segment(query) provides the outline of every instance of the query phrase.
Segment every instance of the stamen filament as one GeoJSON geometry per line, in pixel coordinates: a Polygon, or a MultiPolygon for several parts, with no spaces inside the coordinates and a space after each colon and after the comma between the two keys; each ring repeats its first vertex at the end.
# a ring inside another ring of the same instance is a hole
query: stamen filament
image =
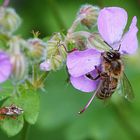
{"type": "Polygon", "coordinates": [[[90,105],[96,94],[96,93],[95,91],[91,98],[83,109],[79,112],[77,113],[79,114],[83,113],[88,107],[90,105]]]}

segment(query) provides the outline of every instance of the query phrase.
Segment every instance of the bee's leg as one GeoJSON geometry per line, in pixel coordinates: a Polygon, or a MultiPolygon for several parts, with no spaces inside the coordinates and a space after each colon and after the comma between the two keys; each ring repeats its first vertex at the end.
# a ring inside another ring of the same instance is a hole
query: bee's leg
{"type": "Polygon", "coordinates": [[[105,60],[106,61],[109,63],[111,63],[111,62],[107,57],[103,56],[103,57],[105,60]]]}
{"type": "Polygon", "coordinates": [[[104,53],[101,53],[101,55],[105,61],[108,61],[106,62],[111,63],[111,61],[108,57],[104,56],[104,53]]]}
{"type": "Polygon", "coordinates": [[[100,76],[101,72],[97,66],[95,66],[96,73],[97,72],[100,76]]]}
{"type": "Polygon", "coordinates": [[[100,78],[101,77],[101,73],[102,73],[96,65],[95,68],[95,69],[98,75],[95,77],[93,77],[90,73],[85,75],[87,76],[87,77],[92,80],[96,80],[100,78]]]}
{"type": "Polygon", "coordinates": [[[94,77],[90,74],[86,74],[87,77],[92,80],[96,80],[100,78],[100,75],[99,75],[95,77],[94,77]]]}
{"type": "Polygon", "coordinates": [[[108,77],[108,74],[105,72],[101,72],[100,75],[101,79],[104,79],[108,77]]]}

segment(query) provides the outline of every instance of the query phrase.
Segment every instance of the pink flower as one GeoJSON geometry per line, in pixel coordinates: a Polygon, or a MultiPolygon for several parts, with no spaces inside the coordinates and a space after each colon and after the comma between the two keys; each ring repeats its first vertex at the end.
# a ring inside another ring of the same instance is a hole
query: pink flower
{"type": "Polygon", "coordinates": [[[12,65],[11,65],[9,56],[4,52],[2,51],[0,51],[0,83],[1,83],[7,80],[9,77],[11,73],[12,69],[12,65]]]}
{"type": "Polygon", "coordinates": [[[72,84],[75,88],[80,90],[84,92],[90,92],[96,90],[98,83],[97,81],[94,81],[88,78],[88,77],[85,75],[89,73],[94,75],[95,74],[94,67],[100,65],[101,62],[100,57],[100,52],[97,51],[93,49],[88,49],[83,51],[78,51],[78,50],[68,54],[67,59],[67,63],[68,71],[70,75],[70,80],[72,84]]]}
{"type": "Polygon", "coordinates": [[[128,32],[126,32],[123,36],[123,32],[127,23],[127,13],[124,9],[117,7],[109,7],[102,9],[99,14],[98,19],[98,29],[100,34],[105,41],[111,46],[115,49],[119,47],[120,44],[121,46],[119,51],[123,54],[128,53],[126,54],[131,54],[135,53],[138,47],[138,43],[137,36],[138,29],[136,25],[137,23],[137,19],[135,15],[133,18],[131,24],[129,28],[128,32]]]}
{"type": "MultiPolygon", "coordinates": [[[[109,7],[101,10],[99,14],[97,24],[98,22],[98,29],[101,36],[104,40],[108,44],[114,49],[118,49],[120,45],[120,50],[119,50],[121,54],[131,54],[135,53],[138,47],[138,43],[137,36],[138,29],[136,25],[138,19],[134,16],[128,31],[123,36],[123,32],[125,28],[127,21],[127,13],[124,9],[117,7],[109,7]]],[[[88,78],[87,74],[91,74],[95,75],[95,66],[100,66],[101,62],[101,54],[98,50],[92,49],[86,49],[88,50],[80,51],[75,51],[71,53],[68,54],[67,59],[67,65],[68,71],[70,75],[70,80],[72,84],[75,88],[84,92],[90,92],[96,90],[99,82],[99,80],[92,80],[88,78]]]]}

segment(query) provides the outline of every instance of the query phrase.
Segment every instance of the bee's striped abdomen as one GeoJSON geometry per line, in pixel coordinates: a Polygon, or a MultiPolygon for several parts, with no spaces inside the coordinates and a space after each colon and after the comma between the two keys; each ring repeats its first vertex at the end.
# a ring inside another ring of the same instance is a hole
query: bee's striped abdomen
{"type": "Polygon", "coordinates": [[[118,83],[118,79],[111,77],[107,76],[109,77],[107,77],[102,80],[101,81],[100,87],[98,91],[97,92],[96,96],[101,99],[105,99],[111,96],[115,91],[117,87],[118,83]]]}

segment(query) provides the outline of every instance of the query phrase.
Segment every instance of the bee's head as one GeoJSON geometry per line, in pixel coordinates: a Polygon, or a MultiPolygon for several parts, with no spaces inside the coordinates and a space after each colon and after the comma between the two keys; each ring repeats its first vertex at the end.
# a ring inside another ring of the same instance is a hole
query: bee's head
{"type": "Polygon", "coordinates": [[[101,54],[106,56],[106,58],[108,58],[110,60],[115,60],[120,59],[120,52],[119,51],[121,47],[121,43],[119,46],[117,50],[115,50],[111,47],[113,46],[110,46],[107,42],[103,41],[111,48],[111,50],[103,53],[101,54]]]}
{"type": "Polygon", "coordinates": [[[113,50],[106,52],[106,54],[108,58],[108,59],[113,60],[121,59],[120,58],[120,54],[118,50],[113,50]]]}

